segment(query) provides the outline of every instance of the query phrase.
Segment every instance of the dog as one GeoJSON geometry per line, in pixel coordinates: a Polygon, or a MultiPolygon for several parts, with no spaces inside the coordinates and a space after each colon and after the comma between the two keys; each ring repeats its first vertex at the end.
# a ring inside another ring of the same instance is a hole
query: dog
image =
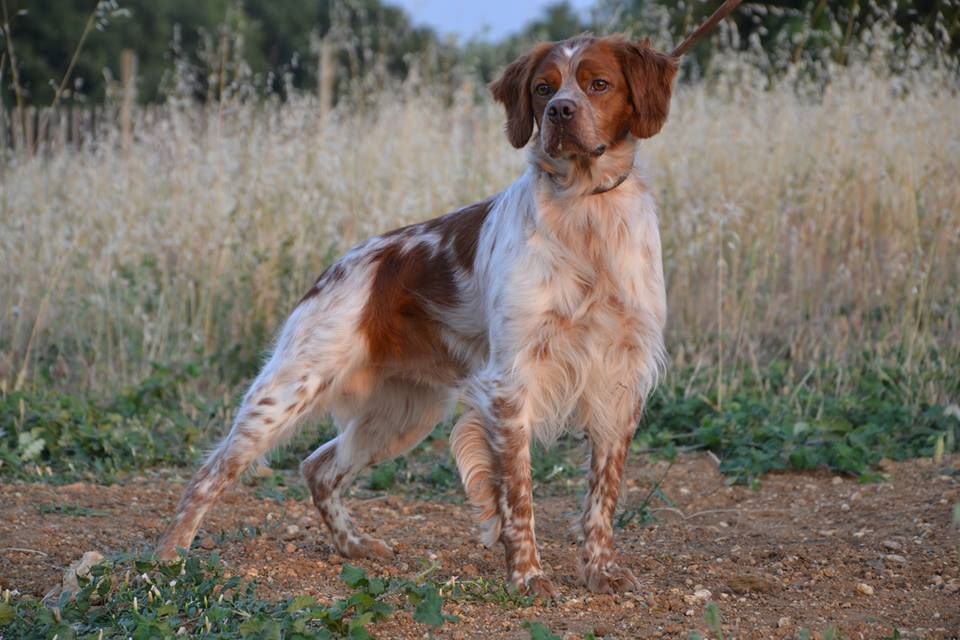
{"type": "Polygon", "coordinates": [[[655,135],[666,121],[678,59],[622,37],[582,36],[555,43],[541,43],[508,66],[489,89],[506,110],[506,136],[516,149],[527,147],[529,166],[520,178],[500,194],[438,218],[399,229],[359,244],[328,268],[299,302],[279,333],[273,352],[247,392],[230,431],[192,478],[156,553],[162,559],[177,559],[178,549],[189,548],[204,515],[215,499],[253,463],[291,436],[304,419],[324,412],[333,416],[339,434],[305,459],[299,468],[338,552],[344,557],[393,557],[389,545],[356,529],[341,494],[363,469],[408,452],[461,403],[464,407],[449,440],[468,499],[478,511],[485,543],[504,545],[509,579],[520,591],[552,598],[557,590],[543,571],[534,532],[530,447],[533,437],[549,445],[570,423],[583,429],[590,444],[589,480],[582,518],[581,576],[590,591],[612,593],[639,589],[635,575],[615,561],[612,524],[628,450],[645,402],[664,365],[665,291],[657,216],[651,193],[633,165],[638,141],[655,135]]]}

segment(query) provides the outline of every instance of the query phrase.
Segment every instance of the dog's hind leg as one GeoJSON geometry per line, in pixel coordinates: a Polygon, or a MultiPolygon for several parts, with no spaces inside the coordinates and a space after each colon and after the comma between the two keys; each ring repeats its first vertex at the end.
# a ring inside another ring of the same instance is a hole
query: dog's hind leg
{"type": "Polygon", "coordinates": [[[411,449],[424,439],[448,412],[455,398],[451,391],[412,383],[385,381],[375,389],[368,400],[351,417],[341,420],[341,434],[317,449],[300,465],[301,472],[311,491],[314,503],[331,534],[333,542],[339,553],[348,558],[371,556],[389,558],[394,554],[388,544],[381,540],[358,532],[342,500],[342,492],[347,489],[358,474],[369,466],[394,458],[411,449]]]}
{"type": "Polygon", "coordinates": [[[489,437],[484,418],[477,409],[470,409],[460,417],[453,429],[450,438],[450,448],[457,465],[467,497],[479,516],[481,531],[481,539],[487,548],[493,546],[500,536],[501,522],[499,503],[499,483],[498,468],[494,453],[489,444],[489,437]]]}
{"type": "Polygon", "coordinates": [[[166,531],[157,547],[157,556],[163,560],[176,560],[178,548],[188,549],[205,514],[217,497],[257,460],[292,436],[299,423],[316,407],[323,404],[331,383],[311,370],[310,364],[277,351],[251,386],[242,403],[229,433],[217,446],[191,480],[179,504],[175,518],[166,531]]]}

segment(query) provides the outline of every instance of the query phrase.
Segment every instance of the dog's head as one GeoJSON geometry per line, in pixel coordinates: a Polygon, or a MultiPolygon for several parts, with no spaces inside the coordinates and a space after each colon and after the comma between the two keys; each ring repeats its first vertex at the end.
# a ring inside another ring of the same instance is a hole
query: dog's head
{"type": "Polygon", "coordinates": [[[515,148],[523,148],[529,141],[537,125],[540,150],[552,158],[597,158],[632,134],[636,138],[647,138],[656,134],[666,121],[677,59],[650,48],[649,41],[632,43],[618,37],[579,36],[562,42],[541,44],[506,67],[501,77],[490,85],[494,98],[505,105],[507,117],[506,135],[515,148]]]}

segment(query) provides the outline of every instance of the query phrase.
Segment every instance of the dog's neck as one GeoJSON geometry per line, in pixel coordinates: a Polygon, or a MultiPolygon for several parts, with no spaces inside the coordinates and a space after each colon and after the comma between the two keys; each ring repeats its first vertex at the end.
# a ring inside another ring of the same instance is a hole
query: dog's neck
{"type": "Polygon", "coordinates": [[[634,138],[628,137],[609,148],[601,157],[575,156],[568,158],[552,158],[543,151],[538,140],[529,147],[529,161],[538,171],[541,177],[559,196],[570,197],[598,196],[615,190],[629,178],[633,170],[636,142],[634,138]]]}

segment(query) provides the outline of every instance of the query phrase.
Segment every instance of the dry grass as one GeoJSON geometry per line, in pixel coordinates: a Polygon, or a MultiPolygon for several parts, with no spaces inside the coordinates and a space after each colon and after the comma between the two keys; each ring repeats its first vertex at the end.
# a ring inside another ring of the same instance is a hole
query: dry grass
{"type": "MultiPolygon", "coordinates": [[[[9,161],[0,177],[0,385],[44,379],[64,388],[100,391],[135,382],[148,374],[151,362],[209,361],[208,389],[225,390],[227,377],[253,362],[298,297],[333,256],[368,235],[444,212],[502,189],[523,169],[523,154],[512,149],[502,134],[502,112],[484,99],[476,104],[468,87],[450,109],[428,91],[385,92],[370,111],[340,108],[322,125],[314,101],[303,97],[282,106],[225,105],[220,111],[177,108],[170,118],[140,130],[128,153],[109,143],[92,150],[9,161]]],[[[826,364],[843,368],[883,362],[916,371],[931,367],[949,371],[960,363],[960,122],[955,77],[930,70],[899,79],[857,65],[837,74],[821,96],[807,97],[790,82],[768,88],[745,67],[732,67],[716,81],[678,89],[670,122],[658,137],[642,145],[641,156],[660,204],[670,307],[669,349],[678,371],[697,366],[731,386],[751,370],[761,376],[771,360],[787,361],[797,381],[826,364]]],[[[923,391],[928,400],[944,400],[945,388],[934,383],[923,391]]]]}

